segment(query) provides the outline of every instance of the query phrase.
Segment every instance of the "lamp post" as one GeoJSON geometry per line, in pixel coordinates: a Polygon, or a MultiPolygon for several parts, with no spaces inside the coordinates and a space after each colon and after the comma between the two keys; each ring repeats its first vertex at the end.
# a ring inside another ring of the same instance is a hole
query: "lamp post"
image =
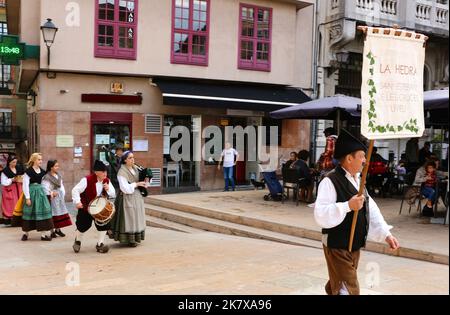
{"type": "Polygon", "coordinates": [[[350,53],[346,51],[341,51],[343,52],[337,52],[336,55],[336,60],[340,63],[347,64],[349,61],[350,53]]]}
{"type": "Polygon", "coordinates": [[[47,18],[47,22],[46,22],[40,27],[42,32],[44,41],[47,47],[48,57],[48,66],[50,66],[50,48],[54,42],[55,36],[58,29],[54,24],[50,18],[47,18]]]}

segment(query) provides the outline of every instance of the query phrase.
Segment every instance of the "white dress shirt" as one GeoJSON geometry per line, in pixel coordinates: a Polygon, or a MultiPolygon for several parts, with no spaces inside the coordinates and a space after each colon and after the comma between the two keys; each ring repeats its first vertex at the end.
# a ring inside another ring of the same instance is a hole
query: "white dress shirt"
{"type": "MultiPolygon", "coordinates": [[[[352,211],[349,206],[348,202],[336,202],[337,198],[336,190],[332,182],[329,178],[325,177],[321,182],[318,189],[317,199],[315,203],[314,216],[317,224],[322,228],[327,228],[327,229],[335,227],[342,223],[348,212],[352,211]]],[[[369,196],[369,225],[368,238],[374,241],[381,242],[385,241],[386,237],[391,235],[390,230],[393,227],[386,223],[375,201],[369,196]]],[[[343,168],[346,172],[345,176],[357,190],[359,190],[360,178],[359,172],[355,178],[343,168]]]]}
{"type": "MultiPolygon", "coordinates": [[[[85,176],[72,190],[72,199],[74,204],[81,202],[81,198],[80,195],[84,192],[87,187],[87,180],[85,176]]],[[[101,196],[101,194],[103,190],[103,185],[102,181],[97,181],[96,184],[96,188],[97,196],[101,196]]],[[[114,198],[116,197],[116,193],[114,188],[112,184],[110,182],[109,184],[109,189],[107,193],[110,198],[114,198]]]]}

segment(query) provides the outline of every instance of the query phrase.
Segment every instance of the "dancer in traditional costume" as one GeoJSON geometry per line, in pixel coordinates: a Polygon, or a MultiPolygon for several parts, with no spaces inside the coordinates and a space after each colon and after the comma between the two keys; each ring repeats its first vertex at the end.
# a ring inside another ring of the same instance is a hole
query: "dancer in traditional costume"
{"type": "Polygon", "coordinates": [[[133,152],[127,151],[122,155],[121,160],[122,165],[117,176],[119,184],[120,190],[119,194],[116,200],[116,207],[117,211],[112,224],[114,241],[118,241],[122,244],[126,244],[132,247],[137,246],[141,241],[145,239],[145,232],[146,226],[144,200],[138,188],[141,187],[147,188],[149,181],[139,181],[139,171],[135,164],[133,152]]]}
{"type": "Polygon", "coordinates": [[[329,274],[329,279],[325,289],[328,295],[359,295],[359,284],[357,278],[357,270],[360,254],[360,248],[365,246],[367,237],[379,242],[385,241],[393,250],[399,248],[399,244],[395,237],[390,233],[391,226],[387,225],[376,203],[367,193],[357,197],[360,183],[360,173],[366,161],[365,156],[366,146],[346,131],[342,130],[337,140],[334,155],[340,164],[332,171],[328,173],[320,183],[314,212],[315,220],[322,229],[322,241],[329,274]],[[354,211],[358,211],[358,217],[351,251],[348,251],[349,242],[354,211]]]}
{"type": "Polygon", "coordinates": [[[18,160],[16,156],[10,155],[7,161],[7,165],[1,174],[2,195],[1,210],[5,225],[10,225],[13,214],[14,209],[22,193],[22,187],[23,171],[17,165],[18,160]]]}
{"type": "Polygon", "coordinates": [[[42,179],[46,173],[41,167],[42,161],[42,155],[39,153],[33,153],[30,158],[28,163],[28,167],[25,172],[23,179],[23,191],[26,201],[23,207],[22,224],[22,229],[24,233],[22,237],[22,241],[28,240],[29,231],[36,230],[41,232],[41,240],[46,241],[51,241],[52,239],[50,235],[52,229],[53,229],[52,210],[49,202],[42,186],[42,179]]]}
{"type": "Polygon", "coordinates": [[[58,236],[64,237],[65,235],[60,229],[72,225],[72,222],[65,203],[65,190],[63,182],[62,177],[58,172],[59,168],[59,163],[55,160],[49,160],[47,164],[47,174],[43,177],[42,183],[45,192],[51,204],[53,219],[54,229],[51,234],[52,239],[58,236]]]}
{"type": "MultiPolygon", "coordinates": [[[[91,201],[98,197],[106,195],[110,198],[115,198],[116,194],[115,190],[109,179],[107,177],[107,166],[102,161],[96,160],[94,164],[94,173],[83,178],[72,190],[72,199],[78,210],[78,213],[76,219],[76,228],[77,226],[76,237],[73,245],[73,249],[76,254],[81,250],[81,243],[84,233],[89,230],[94,220],[88,211],[88,207],[91,201]]],[[[103,225],[98,225],[95,221],[94,223],[99,234],[98,241],[96,247],[97,252],[102,253],[108,253],[109,247],[104,244],[107,231],[110,229],[110,223],[103,225]]]]}

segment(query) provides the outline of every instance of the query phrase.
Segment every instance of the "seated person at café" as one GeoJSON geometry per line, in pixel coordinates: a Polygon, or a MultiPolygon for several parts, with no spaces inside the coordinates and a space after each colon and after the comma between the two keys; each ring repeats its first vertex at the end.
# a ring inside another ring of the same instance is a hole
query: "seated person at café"
{"type": "Polygon", "coordinates": [[[290,158],[283,166],[283,168],[292,168],[294,163],[297,161],[297,153],[295,152],[291,152],[290,154],[290,158]]]}
{"type": "Polygon", "coordinates": [[[401,159],[395,168],[396,171],[398,176],[398,179],[403,182],[405,181],[405,177],[407,173],[406,168],[406,161],[402,160],[401,159]]]}
{"type": "Polygon", "coordinates": [[[312,195],[313,191],[314,183],[311,170],[308,166],[307,162],[310,154],[307,150],[301,150],[298,154],[298,159],[296,163],[295,162],[295,167],[299,170],[301,179],[300,183],[299,200],[307,202],[312,202],[312,195]]]}
{"type": "MultiPolygon", "coordinates": [[[[438,187],[439,179],[443,179],[447,177],[448,173],[438,170],[439,165],[439,161],[435,156],[431,156],[424,165],[417,170],[414,182],[414,185],[421,186],[421,193],[427,200],[427,204],[423,207],[422,214],[425,216],[433,216],[433,203],[437,201],[436,196],[436,188],[438,187]]],[[[445,189],[442,191],[445,192],[445,189]]]]}
{"type": "Polygon", "coordinates": [[[381,156],[377,151],[378,151],[378,149],[377,147],[373,147],[372,155],[371,160],[371,162],[380,162],[386,164],[389,162],[381,156]]]}

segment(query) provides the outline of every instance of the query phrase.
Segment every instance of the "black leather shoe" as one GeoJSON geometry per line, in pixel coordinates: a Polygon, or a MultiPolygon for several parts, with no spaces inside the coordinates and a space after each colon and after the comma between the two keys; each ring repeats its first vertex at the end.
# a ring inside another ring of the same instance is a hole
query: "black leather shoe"
{"type": "Polygon", "coordinates": [[[129,243],[129,247],[137,247],[138,245],[138,243],[129,243]]]}
{"type": "Polygon", "coordinates": [[[103,244],[102,242],[99,246],[97,243],[96,248],[97,252],[102,253],[107,253],[109,251],[109,247],[108,246],[103,244]]]}
{"type": "Polygon", "coordinates": [[[27,241],[28,240],[28,236],[25,234],[24,233],[21,239],[23,241],[27,241]]]}
{"type": "Polygon", "coordinates": [[[425,205],[423,208],[422,213],[423,216],[428,217],[433,217],[434,215],[433,209],[425,205]]]}
{"type": "Polygon", "coordinates": [[[54,232],[61,237],[65,237],[66,235],[60,230],[54,232]]]}
{"type": "Polygon", "coordinates": [[[80,250],[81,246],[81,242],[76,240],[75,240],[73,245],[73,249],[75,253],[78,253],[80,250]]]}
{"type": "Polygon", "coordinates": [[[41,241],[51,241],[52,239],[53,238],[47,235],[46,236],[42,237],[44,236],[41,236],[41,241]]]}

